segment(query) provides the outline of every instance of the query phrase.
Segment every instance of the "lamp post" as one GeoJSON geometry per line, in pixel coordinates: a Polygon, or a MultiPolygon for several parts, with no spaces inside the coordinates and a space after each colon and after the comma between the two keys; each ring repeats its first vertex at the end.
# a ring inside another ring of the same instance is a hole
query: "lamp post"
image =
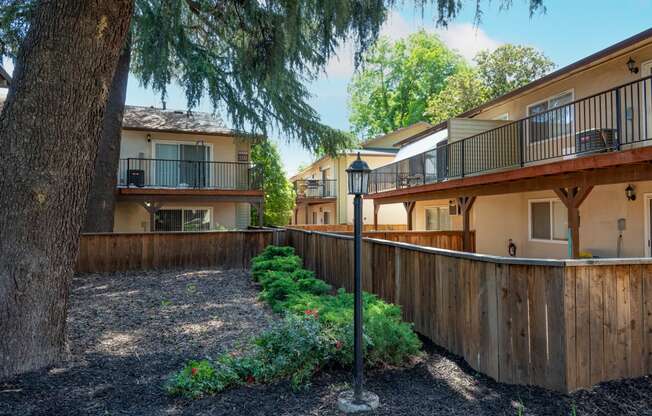
{"type": "Polygon", "coordinates": [[[353,391],[346,391],[341,394],[338,400],[338,406],[344,413],[355,413],[369,411],[376,409],[380,403],[377,395],[363,390],[363,318],[361,269],[362,247],[362,195],[368,194],[369,184],[369,175],[371,171],[366,162],[361,160],[359,152],[357,158],[346,171],[348,176],[348,193],[354,196],[354,376],[353,391]]]}

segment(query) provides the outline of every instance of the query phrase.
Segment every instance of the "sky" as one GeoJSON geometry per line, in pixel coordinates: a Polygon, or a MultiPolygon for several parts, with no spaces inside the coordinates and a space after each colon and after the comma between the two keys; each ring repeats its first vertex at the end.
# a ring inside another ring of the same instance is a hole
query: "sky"
{"type": "MultiPolygon", "coordinates": [[[[652,26],[652,0],[545,0],[546,14],[537,13],[530,19],[526,0],[514,0],[512,8],[505,10],[499,10],[500,1],[482,1],[484,14],[478,27],[473,25],[474,1],[463,0],[464,7],[460,16],[445,29],[436,27],[434,10],[416,11],[411,1],[398,2],[402,7],[392,11],[382,30],[381,34],[397,40],[422,28],[437,33],[449,47],[455,49],[470,62],[476,53],[484,49],[494,49],[501,44],[508,43],[532,46],[546,54],[560,68],[644,30],[652,26]]],[[[310,102],[320,115],[323,122],[333,127],[345,130],[349,128],[349,116],[347,87],[353,73],[353,49],[345,43],[327,66],[324,75],[308,86],[312,96],[310,102]]],[[[286,172],[291,175],[296,172],[298,165],[308,163],[314,158],[296,143],[288,143],[281,134],[274,132],[271,138],[278,142],[286,172]]],[[[130,77],[127,95],[127,105],[162,106],[158,95],[142,87],[135,78],[130,77]]],[[[185,98],[181,90],[173,84],[168,91],[167,108],[182,110],[186,108],[185,98]]],[[[211,108],[207,100],[196,110],[211,112],[211,108]]],[[[6,62],[9,71],[13,68],[6,62]]]]}

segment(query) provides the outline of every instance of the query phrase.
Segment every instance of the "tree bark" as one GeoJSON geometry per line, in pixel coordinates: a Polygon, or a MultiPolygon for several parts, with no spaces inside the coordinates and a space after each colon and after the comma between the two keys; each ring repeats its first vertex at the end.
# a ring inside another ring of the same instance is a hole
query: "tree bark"
{"type": "Polygon", "coordinates": [[[109,90],[133,10],[133,0],[92,1],[88,0],[39,1],[30,22],[30,29],[18,55],[14,76],[0,120],[0,253],[0,378],[52,365],[62,359],[65,352],[65,326],[69,286],[77,256],[80,232],[109,90]]]}
{"type": "Polygon", "coordinates": [[[84,228],[84,232],[112,232],[114,225],[115,193],[117,178],[116,174],[119,163],[122,123],[125,105],[131,54],[131,42],[128,35],[119,58],[113,79],[103,120],[102,129],[95,165],[93,180],[89,192],[84,228]]]}

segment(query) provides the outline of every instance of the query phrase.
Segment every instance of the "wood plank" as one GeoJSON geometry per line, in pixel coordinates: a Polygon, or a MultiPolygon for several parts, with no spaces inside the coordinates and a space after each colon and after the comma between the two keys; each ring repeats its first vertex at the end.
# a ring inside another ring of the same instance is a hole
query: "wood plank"
{"type": "Polygon", "coordinates": [[[643,293],[642,278],[643,266],[639,265],[630,265],[630,292],[629,296],[630,300],[630,347],[628,355],[629,361],[628,377],[638,377],[646,375],[644,368],[644,357],[645,351],[643,341],[644,336],[643,329],[643,293]]]}
{"type": "Polygon", "coordinates": [[[575,296],[576,306],[576,330],[577,336],[576,341],[577,387],[587,387],[591,385],[590,378],[590,311],[589,307],[590,297],[590,268],[586,267],[576,267],[576,292],[575,296]]]}
{"type": "Polygon", "coordinates": [[[499,319],[498,312],[498,285],[496,271],[496,265],[489,262],[481,264],[481,271],[482,275],[481,280],[480,334],[481,338],[480,349],[481,370],[490,377],[495,379],[499,379],[499,358],[498,323],[499,319]]]}
{"type": "Polygon", "coordinates": [[[498,312],[499,320],[498,324],[499,344],[499,380],[506,383],[514,383],[514,377],[513,318],[512,311],[514,295],[512,293],[512,283],[510,277],[510,265],[496,264],[496,273],[498,288],[498,312]]]}
{"type": "Polygon", "coordinates": [[[617,290],[617,346],[616,350],[617,354],[617,374],[619,378],[627,377],[629,366],[629,358],[631,341],[630,318],[630,292],[629,265],[625,266],[616,266],[617,290]]]}
{"type": "Polygon", "coordinates": [[[547,319],[546,273],[549,268],[538,266],[534,266],[528,276],[528,302],[530,325],[531,367],[530,379],[532,384],[539,385],[545,385],[547,382],[547,376],[546,367],[548,364],[548,340],[547,336],[548,332],[547,319]]]}
{"type": "Polygon", "coordinates": [[[605,371],[605,375],[607,379],[615,379],[619,377],[618,362],[617,335],[618,326],[617,317],[617,281],[615,269],[609,266],[606,270],[606,275],[603,283],[604,287],[604,337],[605,371]]]}
{"type": "Polygon", "coordinates": [[[578,389],[577,378],[577,356],[576,341],[577,337],[576,318],[576,303],[575,299],[576,283],[576,267],[570,267],[565,270],[564,281],[564,301],[563,316],[565,332],[564,334],[564,349],[566,353],[566,360],[565,364],[566,376],[566,390],[570,392],[578,389]]]}
{"type": "Polygon", "coordinates": [[[513,326],[514,370],[514,383],[521,384],[530,384],[530,352],[528,312],[528,275],[531,271],[532,266],[516,265],[510,265],[510,288],[513,294],[513,326]]]}
{"type": "Polygon", "coordinates": [[[644,321],[643,325],[644,339],[643,337],[644,348],[644,355],[643,364],[647,374],[652,374],[652,265],[646,265],[642,267],[643,314],[644,321]]]}
{"type": "Polygon", "coordinates": [[[589,327],[590,347],[590,367],[589,384],[593,385],[605,379],[605,364],[604,341],[604,281],[608,278],[607,269],[604,267],[597,266],[591,268],[589,286],[590,313],[589,317],[590,321],[589,327]]]}

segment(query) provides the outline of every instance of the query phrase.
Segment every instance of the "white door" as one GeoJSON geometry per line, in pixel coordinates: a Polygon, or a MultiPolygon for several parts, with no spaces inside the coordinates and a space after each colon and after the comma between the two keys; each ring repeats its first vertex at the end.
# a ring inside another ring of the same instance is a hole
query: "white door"
{"type": "Polygon", "coordinates": [[[652,61],[648,61],[641,64],[641,77],[647,79],[643,81],[643,85],[641,85],[644,96],[641,105],[645,107],[646,119],[646,124],[643,129],[642,139],[652,139],[652,79],[649,78],[652,74],[652,61]]]}

